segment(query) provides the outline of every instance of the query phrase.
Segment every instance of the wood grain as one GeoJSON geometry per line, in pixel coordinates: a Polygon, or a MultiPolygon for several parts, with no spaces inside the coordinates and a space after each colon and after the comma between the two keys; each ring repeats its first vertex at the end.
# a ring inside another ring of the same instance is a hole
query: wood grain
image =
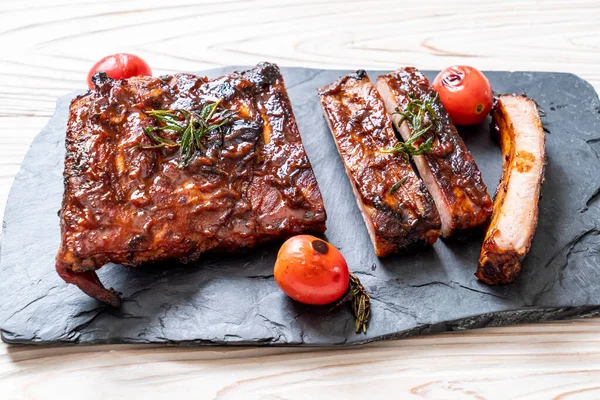
{"type": "Polygon", "coordinates": [[[492,328],[458,334],[444,334],[379,343],[343,350],[295,348],[177,348],[142,346],[103,346],[52,348],[17,346],[0,350],[0,385],[3,393],[14,394],[14,398],[44,398],[53,393],[67,394],[65,398],[84,398],[97,399],[130,397],[153,398],[167,394],[173,398],[188,397],[204,399],[301,399],[325,397],[332,399],[363,398],[402,398],[447,399],[507,399],[511,398],[568,399],[600,397],[600,344],[598,320],[511,327],[510,329],[492,328]]]}
{"type": "MultiPolygon", "coordinates": [[[[329,68],[394,68],[405,63],[434,70],[453,63],[463,63],[489,70],[527,70],[575,72],[600,89],[600,4],[596,1],[449,1],[257,0],[162,1],[66,0],[0,0],[0,214],[4,206],[12,180],[30,143],[54,111],[55,98],[71,91],[84,89],[87,70],[99,58],[114,51],[140,54],[153,66],[155,74],[198,70],[226,64],[246,65],[267,59],[281,65],[329,68]]],[[[301,399],[326,396],[332,399],[390,397],[440,399],[575,398],[600,398],[600,319],[500,328],[395,341],[348,349],[219,348],[201,349],[136,346],[109,346],[49,348],[0,345],[0,391],[2,398],[88,398],[157,397],[301,399]]]]}

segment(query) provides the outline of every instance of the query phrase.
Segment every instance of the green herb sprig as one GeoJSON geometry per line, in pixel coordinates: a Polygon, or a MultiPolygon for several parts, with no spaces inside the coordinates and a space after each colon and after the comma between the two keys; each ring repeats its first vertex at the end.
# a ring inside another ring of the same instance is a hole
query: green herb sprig
{"type": "Polygon", "coordinates": [[[425,154],[431,151],[433,141],[433,137],[429,138],[424,142],[415,147],[414,143],[434,126],[439,130],[441,127],[441,120],[432,105],[437,100],[437,93],[435,97],[422,101],[412,94],[409,94],[410,101],[404,111],[400,111],[399,107],[396,107],[396,111],[392,114],[399,114],[401,117],[397,124],[398,128],[406,119],[413,133],[407,141],[400,142],[393,147],[389,149],[382,150],[383,153],[401,153],[405,155],[407,163],[412,156],[425,154]],[[425,117],[428,114],[430,122],[426,124],[425,117]]]}
{"type": "Polygon", "coordinates": [[[366,333],[371,314],[370,307],[370,297],[357,277],[350,271],[349,276],[350,281],[349,286],[350,293],[352,297],[352,309],[355,316],[355,333],[366,333]]]}
{"type": "Polygon", "coordinates": [[[355,333],[366,333],[371,315],[371,298],[358,278],[351,272],[349,272],[349,283],[348,288],[345,293],[333,306],[330,311],[340,306],[345,303],[350,303],[353,314],[355,318],[355,333]]]}
{"type": "Polygon", "coordinates": [[[202,148],[202,144],[201,139],[209,133],[218,129],[232,121],[233,112],[226,110],[220,112],[216,112],[222,100],[220,99],[215,102],[204,105],[199,112],[182,109],[164,110],[150,110],[145,112],[147,115],[152,117],[162,124],[161,126],[152,126],[144,128],[144,133],[156,144],[148,146],[137,146],[143,149],[150,149],[174,147],[178,147],[180,154],[179,168],[187,167],[191,161],[195,153],[202,148]],[[177,141],[173,141],[163,138],[155,133],[160,131],[169,131],[178,133],[180,136],[177,141]]]}
{"type": "Polygon", "coordinates": [[[390,188],[389,193],[390,195],[394,193],[405,183],[408,178],[407,176],[397,182],[390,188]]]}

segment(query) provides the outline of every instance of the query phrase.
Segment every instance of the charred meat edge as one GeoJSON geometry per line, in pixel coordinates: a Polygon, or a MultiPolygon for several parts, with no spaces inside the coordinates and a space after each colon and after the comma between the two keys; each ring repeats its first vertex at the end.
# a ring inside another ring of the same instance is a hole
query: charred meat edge
{"type": "Polygon", "coordinates": [[[541,187],[544,179],[545,155],[545,137],[537,106],[534,101],[522,95],[501,95],[492,113],[494,130],[499,137],[503,159],[503,172],[494,203],[492,219],[482,247],[476,277],[487,284],[506,284],[511,282],[520,274],[522,261],[529,251],[538,220],[538,205],[541,187]]]}
{"type": "Polygon", "coordinates": [[[408,247],[433,244],[439,236],[440,221],[432,199],[421,181],[403,157],[391,154],[384,154],[380,151],[397,143],[390,118],[387,114],[382,100],[364,70],[360,70],[341,78],[332,84],[317,90],[320,97],[321,105],[353,190],[358,205],[367,228],[377,256],[382,257],[408,247]],[[400,181],[404,181],[396,191],[390,189],[400,181]]]}
{"type": "MultiPolygon", "coordinates": [[[[433,135],[434,140],[431,151],[424,155],[413,156],[414,163],[433,198],[441,219],[442,227],[442,236],[446,238],[485,224],[490,218],[492,210],[492,202],[475,161],[450,119],[440,100],[436,99],[432,106],[440,118],[441,128],[434,126],[419,140],[415,143],[415,147],[433,135]]],[[[401,116],[395,113],[397,106],[401,112],[410,102],[409,93],[422,101],[435,99],[436,95],[425,76],[415,68],[407,67],[379,77],[376,84],[395,125],[404,140],[408,140],[413,133],[407,121],[398,126],[401,116]]]]}

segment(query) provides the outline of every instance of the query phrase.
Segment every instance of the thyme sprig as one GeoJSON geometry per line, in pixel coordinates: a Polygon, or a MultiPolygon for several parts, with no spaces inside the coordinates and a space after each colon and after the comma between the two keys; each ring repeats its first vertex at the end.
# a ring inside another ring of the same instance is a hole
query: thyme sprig
{"type": "Polygon", "coordinates": [[[199,112],[183,109],[161,110],[149,110],[144,113],[150,116],[157,120],[162,125],[145,127],[143,132],[156,144],[148,146],[137,146],[143,149],[152,149],[170,147],[178,147],[180,155],[179,167],[183,168],[188,166],[196,152],[200,151],[202,147],[201,139],[208,134],[231,122],[233,113],[227,110],[216,112],[222,100],[221,98],[215,102],[204,105],[199,112]],[[180,135],[177,141],[173,141],[163,138],[155,133],[160,131],[169,131],[177,133],[180,135]]]}
{"type": "Polygon", "coordinates": [[[396,107],[396,111],[392,114],[397,114],[401,116],[397,124],[398,128],[406,120],[412,131],[412,135],[405,142],[400,142],[393,147],[382,151],[384,153],[401,153],[405,155],[407,162],[412,156],[425,154],[431,151],[433,140],[433,136],[416,146],[414,143],[433,127],[441,129],[441,122],[440,118],[433,107],[433,103],[437,100],[437,96],[422,101],[412,94],[409,94],[409,102],[404,111],[400,111],[399,107],[396,107]],[[428,116],[429,121],[426,121],[426,116],[428,116]]]}

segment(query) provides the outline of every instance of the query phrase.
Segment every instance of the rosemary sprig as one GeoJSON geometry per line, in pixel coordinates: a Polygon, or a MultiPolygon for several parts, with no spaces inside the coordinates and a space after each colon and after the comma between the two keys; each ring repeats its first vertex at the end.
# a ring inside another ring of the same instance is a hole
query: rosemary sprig
{"type": "Polygon", "coordinates": [[[167,147],[179,147],[180,156],[179,167],[182,168],[187,167],[191,161],[195,153],[201,149],[202,145],[201,139],[209,133],[218,129],[231,121],[233,113],[227,110],[217,113],[217,109],[223,99],[220,99],[215,102],[204,105],[202,109],[198,112],[184,109],[162,110],[152,110],[146,111],[146,114],[157,120],[162,126],[152,126],[144,128],[144,133],[156,144],[148,146],[137,146],[143,149],[153,149],[167,147]],[[164,138],[156,134],[157,131],[169,131],[179,133],[179,139],[175,142],[164,138]]]}
{"type": "Polygon", "coordinates": [[[405,183],[408,178],[407,176],[397,182],[390,188],[389,193],[390,195],[394,193],[405,183]]]}
{"type": "Polygon", "coordinates": [[[330,310],[332,310],[347,302],[351,302],[352,311],[355,317],[355,333],[366,333],[371,314],[370,309],[370,297],[358,278],[351,272],[349,272],[349,283],[348,288],[344,295],[336,302],[330,310]]]}
{"type": "Polygon", "coordinates": [[[349,286],[352,298],[352,309],[355,316],[355,333],[366,333],[368,324],[370,317],[370,297],[357,277],[351,272],[349,272],[350,280],[349,286]]]}
{"type": "Polygon", "coordinates": [[[393,147],[389,149],[382,150],[383,153],[401,153],[405,155],[407,162],[412,156],[425,154],[431,151],[433,141],[433,137],[429,138],[415,147],[415,142],[420,138],[434,126],[438,129],[441,128],[441,121],[432,105],[436,101],[437,96],[422,101],[412,94],[409,94],[410,101],[404,111],[400,111],[398,106],[394,114],[402,116],[397,124],[398,128],[406,120],[412,130],[412,134],[408,140],[400,142],[393,147]],[[429,122],[425,121],[425,116],[429,116],[429,122]]]}

